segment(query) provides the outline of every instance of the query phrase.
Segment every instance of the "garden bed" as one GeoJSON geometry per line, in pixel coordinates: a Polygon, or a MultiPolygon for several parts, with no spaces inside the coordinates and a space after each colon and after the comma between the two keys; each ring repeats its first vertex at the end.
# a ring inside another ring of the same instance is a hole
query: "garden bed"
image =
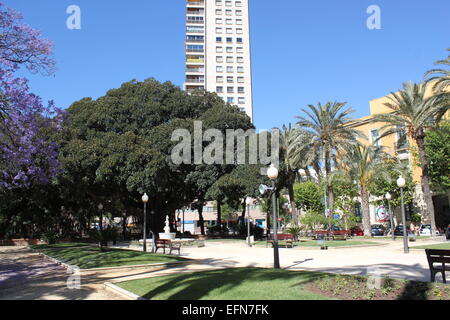
{"type": "Polygon", "coordinates": [[[380,279],[379,288],[374,288],[375,281],[368,281],[368,278],[363,276],[337,275],[327,275],[322,278],[306,285],[305,288],[315,293],[325,295],[329,297],[344,300],[450,300],[450,286],[439,283],[434,283],[413,281],[392,279],[380,279]]]}

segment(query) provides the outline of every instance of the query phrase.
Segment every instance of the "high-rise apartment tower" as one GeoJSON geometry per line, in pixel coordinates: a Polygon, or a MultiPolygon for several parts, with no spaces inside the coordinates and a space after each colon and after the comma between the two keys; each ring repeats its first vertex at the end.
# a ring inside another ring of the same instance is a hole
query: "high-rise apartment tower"
{"type": "Polygon", "coordinates": [[[186,0],[187,4],[186,11],[186,40],[185,44],[186,60],[186,76],[184,88],[188,93],[198,89],[204,89],[210,92],[215,92],[227,102],[231,104],[236,105],[244,111],[253,119],[252,82],[249,21],[249,9],[248,0],[186,0]]]}

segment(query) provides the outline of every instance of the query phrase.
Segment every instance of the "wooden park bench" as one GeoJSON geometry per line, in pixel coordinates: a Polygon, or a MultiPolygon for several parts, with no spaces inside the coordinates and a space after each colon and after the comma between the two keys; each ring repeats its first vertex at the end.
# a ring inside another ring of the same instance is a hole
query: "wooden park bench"
{"type": "Polygon", "coordinates": [[[346,240],[351,237],[351,231],[349,230],[341,230],[337,231],[332,231],[332,236],[333,240],[346,240]]]}
{"type": "Polygon", "coordinates": [[[429,249],[425,249],[429,265],[431,274],[431,282],[435,282],[435,278],[437,273],[442,273],[443,281],[446,284],[446,277],[445,272],[450,270],[450,250],[443,250],[429,249]],[[435,263],[440,265],[434,266],[435,263]]]}
{"type": "Polygon", "coordinates": [[[333,236],[331,232],[326,230],[322,231],[314,231],[313,234],[313,240],[333,240],[333,236]]]}
{"type": "Polygon", "coordinates": [[[156,248],[155,252],[156,254],[159,248],[163,249],[163,253],[165,254],[166,252],[166,248],[167,250],[168,248],[170,256],[172,253],[172,251],[178,251],[178,255],[180,255],[181,245],[181,243],[175,243],[170,240],[162,239],[160,239],[156,241],[156,248]]]}
{"type": "MultiPolygon", "coordinates": [[[[285,241],[285,247],[288,248],[293,248],[294,244],[293,237],[291,234],[277,234],[277,240],[280,241],[285,241]]],[[[266,244],[266,248],[270,242],[273,247],[274,243],[274,235],[272,234],[270,234],[267,239],[266,244]]]]}

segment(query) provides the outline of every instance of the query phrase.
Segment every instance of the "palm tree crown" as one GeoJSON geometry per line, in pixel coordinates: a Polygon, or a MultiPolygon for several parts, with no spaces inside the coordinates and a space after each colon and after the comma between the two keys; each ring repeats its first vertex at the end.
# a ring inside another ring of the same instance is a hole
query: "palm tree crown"
{"type": "Polygon", "coordinates": [[[350,108],[344,109],[347,103],[335,102],[329,102],[324,105],[320,103],[316,106],[312,105],[308,105],[308,109],[302,109],[303,113],[308,117],[297,116],[298,121],[296,125],[308,134],[301,137],[306,150],[305,157],[311,160],[317,157],[318,153],[323,155],[327,184],[327,189],[329,205],[329,209],[333,210],[334,200],[332,187],[330,182],[331,164],[331,160],[336,158],[347,149],[349,145],[357,144],[358,138],[366,137],[358,130],[349,125],[354,121],[349,115],[355,111],[350,108]]]}
{"type": "MultiPolygon", "coordinates": [[[[448,88],[450,88],[450,69],[438,68],[440,69],[433,69],[429,71],[425,74],[425,78],[430,77],[426,82],[433,83],[433,90],[436,92],[444,92],[448,88]]],[[[450,55],[444,60],[440,60],[435,63],[435,65],[441,65],[445,66],[450,67],[450,55]]],[[[450,53],[450,47],[448,50],[450,53]]]]}
{"type": "Polygon", "coordinates": [[[384,104],[393,111],[392,113],[375,115],[372,119],[373,122],[380,122],[385,123],[381,129],[383,132],[379,139],[395,133],[400,133],[405,126],[408,131],[409,136],[414,139],[420,138],[424,138],[426,129],[433,127],[439,122],[448,110],[450,105],[449,93],[441,93],[428,97],[426,96],[428,84],[416,84],[411,82],[403,83],[403,90],[392,94],[388,97],[389,101],[384,104]]]}

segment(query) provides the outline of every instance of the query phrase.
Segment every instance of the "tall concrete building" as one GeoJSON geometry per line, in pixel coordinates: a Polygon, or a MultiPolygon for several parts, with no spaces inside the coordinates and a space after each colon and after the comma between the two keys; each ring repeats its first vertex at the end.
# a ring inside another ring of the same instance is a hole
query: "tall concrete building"
{"type": "Polygon", "coordinates": [[[186,60],[186,76],[184,88],[188,93],[198,89],[203,89],[210,92],[215,92],[227,102],[238,107],[249,115],[253,121],[252,81],[249,20],[249,9],[248,0],[187,0],[186,17],[186,40],[185,44],[186,60]]]}

